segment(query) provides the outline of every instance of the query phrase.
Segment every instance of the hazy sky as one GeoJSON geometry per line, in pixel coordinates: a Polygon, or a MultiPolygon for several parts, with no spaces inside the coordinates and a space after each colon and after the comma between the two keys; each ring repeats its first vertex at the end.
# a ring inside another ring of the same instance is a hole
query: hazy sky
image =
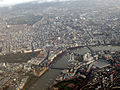
{"type": "Polygon", "coordinates": [[[0,7],[13,5],[17,4],[24,3],[32,1],[36,1],[41,2],[50,1],[48,2],[53,1],[69,1],[67,0],[0,0],[0,7]]]}

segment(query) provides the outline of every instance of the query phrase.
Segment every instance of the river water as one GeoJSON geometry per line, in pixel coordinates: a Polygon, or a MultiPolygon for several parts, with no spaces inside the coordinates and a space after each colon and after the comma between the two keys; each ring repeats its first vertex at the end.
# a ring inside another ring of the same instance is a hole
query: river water
{"type": "MultiPolygon", "coordinates": [[[[61,70],[51,69],[49,69],[44,75],[43,74],[37,82],[36,80],[36,83],[32,85],[29,89],[30,90],[46,90],[53,82],[56,78],[61,72],[61,70]]],[[[69,55],[67,54],[62,55],[61,57],[55,58],[57,59],[55,63],[54,62],[54,67],[67,67],[69,58],[69,55]]],[[[103,50],[119,51],[118,50],[120,51],[120,46],[96,46],[92,47],[89,47],[92,49],[96,51],[103,50]]],[[[76,53],[83,54],[87,52],[91,52],[87,49],[88,48],[83,47],[79,48],[72,50],[71,51],[76,53]]]]}

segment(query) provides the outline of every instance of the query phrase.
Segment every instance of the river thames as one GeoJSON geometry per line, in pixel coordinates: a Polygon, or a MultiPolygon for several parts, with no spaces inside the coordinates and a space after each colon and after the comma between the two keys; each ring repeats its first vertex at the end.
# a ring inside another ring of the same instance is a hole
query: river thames
{"type": "MultiPolygon", "coordinates": [[[[31,86],[30,86],[29,90],[47,90],[48,87],[53,83],[56,78],[61,72],[61,70],[51,69],[48,70],[48,71],[39,78],[40,79],[35,82],[37,83],[35,83],[31,86]]],[[[60,67],[61,68],[69,66],[68,65],[69,56],[66,52],[65,54],[61,55],[61,57],[57,57],[55,60],[54,67],[60,67]]],[[[120,46],[112,46],[108,45],[110,46],[91,46],[90,48],[96,51],[103,50],[119,51],[120,51],[120,46]]],[[[81,48],[77,48],[70,51],[73,52],[81,54],[81,55],[87,52],[90,52],[88,48],[84,47],[79,47],[81,48]]]]}

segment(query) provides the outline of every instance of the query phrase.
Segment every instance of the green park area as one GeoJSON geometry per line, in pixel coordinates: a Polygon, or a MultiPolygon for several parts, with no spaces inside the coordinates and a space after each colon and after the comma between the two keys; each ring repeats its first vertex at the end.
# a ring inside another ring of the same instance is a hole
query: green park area
{"type": "Polygon", "coordinates": [[[8,20],[7,21],[8,25],[16,25],[23,24],[32,25],[38,21],[42,19],[42,16],[29,15],[25,15],[23,16],[12,18],[8,20]]]}
{"type": "Polygon", "coordinates": [[[59,89],[60,90],[73,90],[73,85],[77,84],[76,83],[75,81],[70,80],[68,81],[63,81],[55,85],[54,87],[59,89]]]}

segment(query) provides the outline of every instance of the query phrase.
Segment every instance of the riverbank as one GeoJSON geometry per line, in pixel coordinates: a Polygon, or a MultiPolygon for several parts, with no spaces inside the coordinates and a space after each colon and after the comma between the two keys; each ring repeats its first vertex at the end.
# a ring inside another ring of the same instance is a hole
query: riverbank
{"type": "MultiPolygon", "coordinates": [[[[48,71],[49,71],[50,68],[48,67],[44,69],[41,73],[37,74],[34,76],[31,75],[29,79],[23,89],[24,90],[29,90],[30,85],[31,86],[38,80],[48,71]]],[[[62,51],[58,52],[51,60],[51,64],[50,62],[49,67],[50,65],[55,63],[57,60],[57,58],[59,58],[66,53],[64,52],[66,51],[62,51]]],[[[35,72],[35,71],[34,70],[34,72],[35,72]]]]}

